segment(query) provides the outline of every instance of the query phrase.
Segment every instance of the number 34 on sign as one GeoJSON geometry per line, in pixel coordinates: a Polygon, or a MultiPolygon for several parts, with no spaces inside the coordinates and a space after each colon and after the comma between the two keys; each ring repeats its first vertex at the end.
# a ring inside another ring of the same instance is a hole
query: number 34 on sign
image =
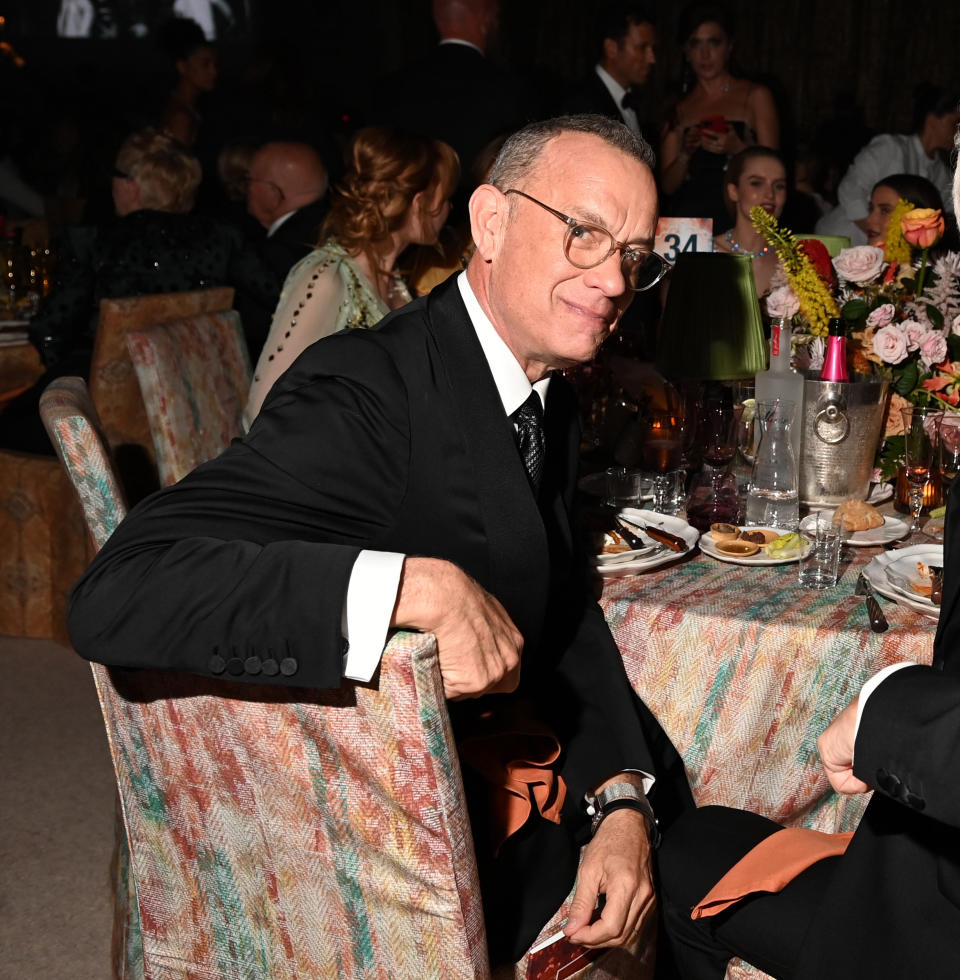
{"type": "Polygon", "coordinates": [[[675,262],[681,253],[692,252],[713,252],[712,219],[707,218],[669,217],[661,217],[658,221],[655,240],[655,250],[671,262],[675,262]]]}

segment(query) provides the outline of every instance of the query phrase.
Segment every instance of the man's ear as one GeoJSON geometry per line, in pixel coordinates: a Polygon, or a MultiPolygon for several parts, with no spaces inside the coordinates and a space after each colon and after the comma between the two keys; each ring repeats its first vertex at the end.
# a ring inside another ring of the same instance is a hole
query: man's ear
{"type": "Polygon", "coordinates": [[[493,258],[501,242],[503,229],[507,220],[508,202],[505,195],[498,189],[490,184],[481,184],[472,194],[469,203],[472,236],[479,254],[485,261],[493,258]]]}
{"type": "Polygon", "coordinates": [[[603,53],[604,57],[603,64],[607,65],[611,63],[615,60],[620,49],[619,45],[616,39],[612,38],[604,38],[603,43],[603,53]]]}

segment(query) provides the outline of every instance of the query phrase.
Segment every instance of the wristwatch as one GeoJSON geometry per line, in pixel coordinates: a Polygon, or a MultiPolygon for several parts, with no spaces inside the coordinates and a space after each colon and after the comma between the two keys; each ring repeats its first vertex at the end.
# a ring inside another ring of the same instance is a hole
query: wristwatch
{"type": "Polygon", "coordinates": [[[618,809],[633,809],[643,814],[647,820],[651,846],[655,848],[661,843],[658,823],[652,807],[643,791],[630,782],[612,783],[594,796],[586,796],[586,812],[591,818],[591,835],[595,833],[606,816],[618,809]]]}

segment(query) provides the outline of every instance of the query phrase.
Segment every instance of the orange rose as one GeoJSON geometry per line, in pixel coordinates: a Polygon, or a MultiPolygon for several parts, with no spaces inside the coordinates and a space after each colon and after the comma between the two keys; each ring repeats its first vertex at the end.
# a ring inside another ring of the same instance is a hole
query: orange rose
{"type": "Polygon", "coordinates": [[[918,208],[905,213],[901,218],[901,226],[904,236],[908,243],[916,247],[928,248],[938,242],[944,233],[945,225],[940,209],[918,208]]]}
{"type": "Polygon", "coordinates": [[[902,396],[896,393],[893,393],[888,404],[884,436],[887,437],[903,435],[904,431],[901,412],[901,408],[912,407],[912,403],[902,396]]]}

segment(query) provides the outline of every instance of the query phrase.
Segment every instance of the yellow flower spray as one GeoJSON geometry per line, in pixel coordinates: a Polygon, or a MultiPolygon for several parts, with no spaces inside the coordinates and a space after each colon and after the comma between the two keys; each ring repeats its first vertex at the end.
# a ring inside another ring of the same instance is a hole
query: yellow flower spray
{"type": "Polygon", "coordinates": [[[800,247],[796,237],[790,230],[780,228],[777,219],[760,206],[754,206],[749,213],[754,227],[775,251],[792,289],[798,300],[801,314],[808,320],[811,334],[824,338],[828,331],[828,323],[831,318],[840,317],[840,311],[828,288],[821,279],[810,260],[800,247]]]}
{"type": "Polygon", "coordinates": [[[902,216],[914,209],[914,205],[901,198],[890,215],[884,243],[885,260],[889,263],[909,263],[912,257],[910,245],[904,237],[901,221],[902,216]]]}

